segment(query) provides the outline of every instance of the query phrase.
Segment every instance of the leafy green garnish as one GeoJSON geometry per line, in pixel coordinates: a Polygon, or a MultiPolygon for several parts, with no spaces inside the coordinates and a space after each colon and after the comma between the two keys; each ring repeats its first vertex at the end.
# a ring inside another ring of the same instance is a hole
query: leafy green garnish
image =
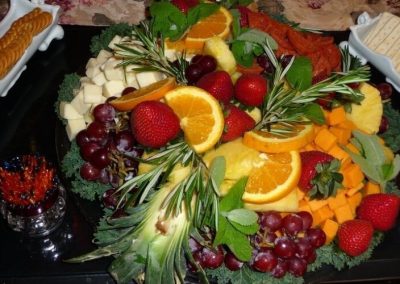
{"type": "Polygon", "coordinates": [[[259,226],[257,222],[258,218],[257,214],[253,211],[249,210],[243,208],[243,203],[242,198],[247,180],[247,177],[240,179],[231,189],[227,195],[220,201],[220,208],[218,220],[217,234],[214,240],[214,245],[216,246],[222,244],[227,245],[237,258],[243,261],[247,261],[251,258],[252,252],[252,247],[248,238],[248,236],[258,232],[259,226]]]}
{"type": "Polygon", "coordinates": [[[58,98],[54,104],[55,112],[56,112],[59,119],[65,124],[66,124],[66,120],[60,116],[60,103],[61,101],[70,102],[74,97],[73,95],[74,89],[78,89],[80,84],[80,77],[75,73],[71,73],[73,74],[69,74],[65,75],[64,79],[59,88],[58,94],[58,98]]]}
{"type": "Polygon", "coordinates": [[[229,9],[229,8],[233,7],[242,6],[246,6],[252,3],[254,1],[252,0],[222,0],[217,2],[219,3],[225,7],[229,9]]]}
{"type": "Polygon", "coordinates": [[[174,41],[182,37],[188,28],[196,23],[200,20],[212,14],[218,10],[219,6],[215,4],[211,3],[201,3],[190,9],[186,15],[182,12],[175,6],[169,2],[154,2],[150,7],[150,14],[152,18],[152,32],[156,35],[161,34],[163,38],[168,38],[174,41]]]}
{"type": "Polygon", "coordinates": [[[384,106],[384,114],[385,116],[388,120],[389,128],[384,133],[380,135],[385,141],[385,142],[394,152],[398,152],[400,149],[400,113],[396,110],[394,109],[390,103],[385,103],[384,106]]]}
{"type": "Polygon", "coordinates": [[[102,31],[100,35],[94,36],[91,40],[90,50],[93,56],[97,56],[100,51],[103,50],[110,50],[108,46],[111,40],[117,35],[122,36],[120,37],[128,36],[130,35],[132,30],[132,26],[126,23],[117,23],[119,24],[114,24],[108,27],[102,31]]]}
{"type": "Polygon", "coordinates": [[[240,33],[236,37],[232,42],[232,52],[237,62],[242,65],[246,67],[250,67],[253,63],[255,57],[260,55],[264,52],[262,46],[262,44],[268,43],[272,49],[276,49],[277,45],[276,41],[270,36],[266,33],[259,30],[253,29],[247,29],[243,31],[237,31],[240,33]]]}
{"type": "Polygon", "coordinates": [[[63,158],[61,167],[67,178],[71,178],[71,190],[78,195],[84,199],[90,200],[94,200],[102,196],[105,191],[110,188],[109,186],[98,182],[84,180],[80,175],[79,171],[84,162],[81,157],[79,148],[74,139],[71,143],[71,147],[70,149],[63,158]]]}
{"type": "Polygon", "coordinates": [[[356,154],[346,148],[344,149],[351,157],[353,161],[361,167],[361,169],[368,178],[380,184],[381,188],[384,190],[387,182],[395,178],[400,171],[400,156],[395,154],[393,161],[388,160],[384,151],[384,146],[380,142],[378,136],[365,134],[359,131],[353,131],[354,138],[351,139],[352,144],[356,146],[360,154],[356,154]]]}
{"type": "Polygon", "coordinates": [[[312,67],[311,60],[307,57],[301,56],[295,58],[291,66],[286,75],[286,78],[292,88],[301,91],[303,91],[310,87],[312,83],[312,67]]]}

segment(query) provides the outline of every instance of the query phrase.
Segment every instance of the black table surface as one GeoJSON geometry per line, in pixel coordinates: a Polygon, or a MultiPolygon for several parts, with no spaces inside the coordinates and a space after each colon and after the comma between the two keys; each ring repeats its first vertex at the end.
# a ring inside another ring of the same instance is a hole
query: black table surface
{"type": "MultiPolygon", "coordinates": [[[[57,163],[58,159],[56,147],[56,134],[59,126],[54,109],[54,105],[59,87],[65,75],[75,72],[79,73],[83,71],[87,61],[91,56],[89,48],[92,37],[100,33],[101,27],[64,26],[65,35],[63,39],[53,41],[47,51],[43,52],[38,51],[28,63],[27,68],[5,98],[0,98],[0,159],[5,159],[15,155],[36,152],[44,154],[48,159],[57,163]]],[[[48,236],[41,238],[27,238],[10,230],[0,217],[0,283],[114,283],[107,272],[107,268],[112,259],[107,258],[80,264],[68,264],[62,260],[79,255],[94,248],[91,240],[98,214],[89,215],[87,211],[96,212],[96,204],[85,202],[69,193],[67,203],[67,214],[60,228],[48,236]]],[[[356,267],[338,272],[328,267],[323,272],[306,276],[306,283],[348,283],[352,282],[387,283],[400,283],[400,225],[386,235],[384,242],[375,251],[371,260],[356,267]]],[[[374,72],[374,80],[383,80],[379,74],[374,72]]],[[[346,39],[347,33],[339,36],[346,39]]]]}

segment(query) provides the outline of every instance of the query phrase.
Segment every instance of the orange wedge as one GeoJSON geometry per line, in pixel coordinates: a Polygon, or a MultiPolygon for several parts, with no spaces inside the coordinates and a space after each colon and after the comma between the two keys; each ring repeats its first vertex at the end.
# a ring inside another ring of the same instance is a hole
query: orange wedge
{"type": "Polygon", "coordinates": [[[298,151],[291,151],[286,153],[269,154],[265,154],[265,162],[258,167],[253,168],[249,175],[245,190],[245,192],[242,197],[243,201],[250,203],[259,204],[276,201],[288,195],[297,185],[301,172],[301,159],[298,151]]]}
{"type": "Polygon", "coordinates": [[[303,147],[309,143],[314,139],[315,135],[313,124],[302,124],[297,126],[296,131],[289,136],[280,136],[274,135],[270,133],[253,130],[245,133],[243,139],[244,144],[261,152],[270,153],[281,153],[299,149],[303,147]]]}
{"type": "Polygon", "coordinates": [[[145,101],[154,100],[159,100],[164,97],[166,93],[176,87],[176,83],[175,78],[171,77],[167,78],[159,81],[129,93],[109,102],[116,110],[121,111],[128,111],[132,110],[135,106],[141,102],[145,101]]]}
{"type": "Polygon", "coordinates": [[[212,148],[219,140],[222,134],[224,127],[224,117],[219,103],[212,95],[200,88],[189,86],[182,86],[168,92],[165,96],[166,103],[171,107],[180,119],[180,125],[184,132],[186,141],[190,144],[197,153],[202,153],[212,148]]]}
{"type": "Polygon", "coordinates": [[[185,39],[185,43],[187,48],[191,50],[195,49],[200,50],[203,48],[205,41],[211,38],[216,36],[226,40],[230,32],[230,26],[232,22],[232,17],[228,10],[222,7],[220,9],[211,15],[201,20],[191,27],[188,32],[185,39]]]}

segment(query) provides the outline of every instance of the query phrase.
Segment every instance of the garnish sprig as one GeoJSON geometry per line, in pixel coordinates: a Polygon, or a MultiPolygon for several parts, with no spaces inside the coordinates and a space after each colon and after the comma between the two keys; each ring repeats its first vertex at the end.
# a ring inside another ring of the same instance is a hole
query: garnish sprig
{"type": "Polygon", "coordinates": [[[189,63],[185,59],[185,55],[184,53],[178,56],[177,60],[174,62],[169,61],[166,56],[165,51],[164,39],[157,34],[154,34],[149,24],[145,21],[136,26],[134,26],[132,32],[132,41],[128,41],[124,43],[116,44],[117,49],[114,52],[116,56],[122,58],[121,66],[138,65],[131,70],[138,72],[153,71],[158,71],[168,76],[175,77],[179,84],[187,84],[187,80],[185,76],[185,70],[189,63]]]}

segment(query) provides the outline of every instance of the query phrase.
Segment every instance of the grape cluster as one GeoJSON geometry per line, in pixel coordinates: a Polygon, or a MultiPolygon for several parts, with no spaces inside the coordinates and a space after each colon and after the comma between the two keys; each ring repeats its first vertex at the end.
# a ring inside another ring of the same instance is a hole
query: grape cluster
{"type": "Polygon", "coordinates": [[[215,71],[217,66],[217,62],[215,58],[209,55],[195,55],[191,60],[189,65],[188,66],[185,71],[185,76],[188,81],[189,85],[194,85],[201,77],[208,73],[215,71]]]}
{"type": "MultiPolygon", "coordinates": [[[[80,131],[76,137],[76,142],[80,149],[80,154],[85,162],[80,169],[80,174],[83,179],[90,181],[98,181],[106,184],[110,184],[115,187],[118,186],[120,181],[124,178],[120,173],[129,173],[135,175],[137,172],[138,164],[135,158],[140,157],[144,151],[137,147],[133,136],[128,127],[121,127],[115,123],[117,121],[121,122],[121,118],[117,119],[117,114],[114,108],[108,103],[103,103],[96,106],[93,110],[94,121],[89,124],[86,129],[80,131]]],[[[116,202],[108,202],[110,207],[116,202]]]]}
{"type": "MultiPolygon", "coordinates": [[[[387,83],[381,83],[376,86],[376,87],[380,93],[380,94],[382,101],[387,101],[391,99],[393,93],[393,89],[391,85],[387,83]]],[[[383,115],[381,119],[381,121],[379,129],[379,133],[383,133],[387,131],[389,127],[389,122],[386,116],[383,115]]]]}
{"type": "Polygon", "coordinates": [[[287,272],[297,277],[303,276],[307,269],[307,265],[312,263],[317,259],[316,249],[325,244],[326,236],[324,232],[319,228],[311,228],[313,220],[311,213],[305,211],[289,214],[282,218],[280,213],[274,211],[270,211],[259,214],[259,222],[260,228],[258,232],[250,238],[253,249],[253,254],[251,260],[245,263],[236,258],[230,251],[224,251],[221,245],[216,248],[209,246],[203,246],[194,239],[190,239],[189,243],[194,259],[201,267],[209,269],[216,269],[224,263],[228,269],[233,271],[241,269],[243,265],[247,265],[254,270],[260,272],[269,273],[276,278],[282,278],[287,272]]]}

